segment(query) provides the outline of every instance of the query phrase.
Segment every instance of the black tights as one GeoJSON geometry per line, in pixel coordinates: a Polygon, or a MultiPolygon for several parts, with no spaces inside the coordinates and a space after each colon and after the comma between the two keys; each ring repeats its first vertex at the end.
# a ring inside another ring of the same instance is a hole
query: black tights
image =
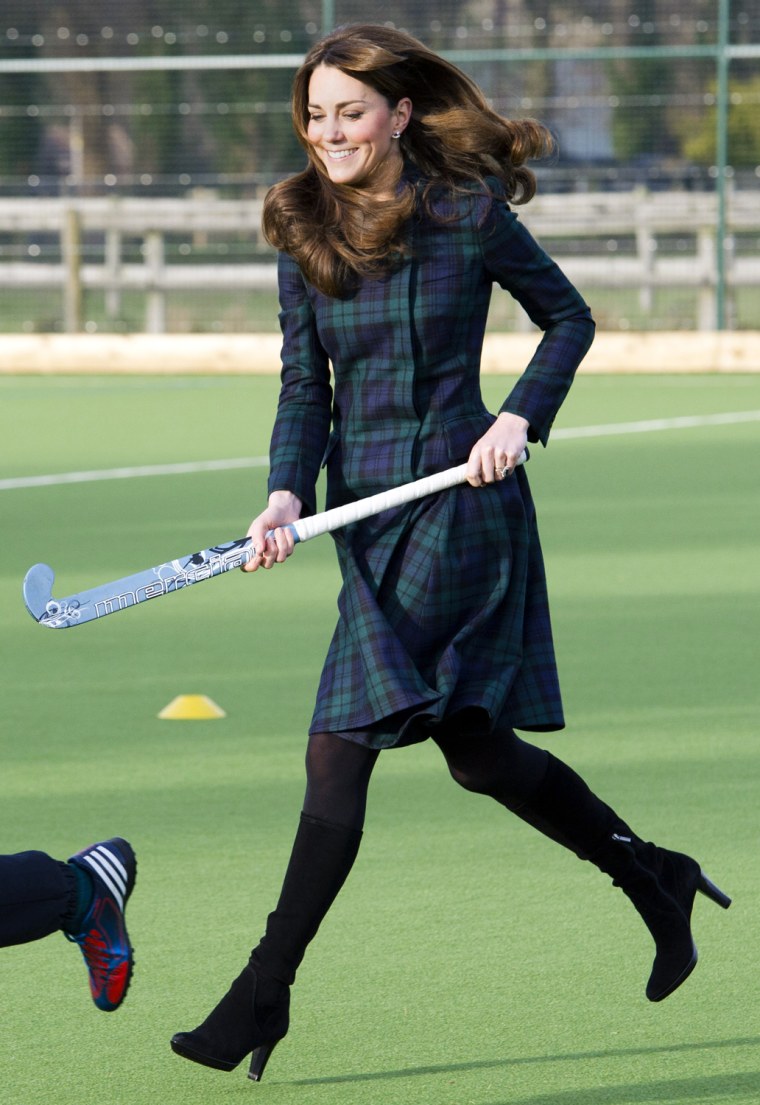
{"type": "MultiPolygon", "coordinates": [[[[379,751],[330,733],[316,733],[309,738],[306,756],[307,784],[302,815],[277,906],[268,918],[265,933],[250,959],[259,980],[268,978],[290,986],[307,948],[350,871],[358,851],[365,814],[368,786],[379,751]]],[[[455,781],[467,790],[492,797],[545,834],[588,859],[609,827],[610,810],[597,800],[577,776],[549,754],[519,739],[510,729],[488,735],[467,731],[464,717],[458,717],[458,728],[440,726],[432,735],[455,781]]]]}
{"type": "Polygon", "coordinates": [[[357,830],[363,828],[369,782],[378,755],[378,751],[331,733],[316,733],[309,736],[306,755],[306,775],[307,781],[303,812],[307,816],[357,830]]]}
{"type": "MultiPolygon", "coordinates": [[[[433,738],[443,754],[452,778],[467,790],[489,796],[514,811],[518,811],[535,793],[545,777],[549,761],[547,752],[519,739],[511,729],[483,735],[464,735],[441,729],[433,738]]],[[[363,827],[369,782],[379,751],[330,733],[315,733],[309,737],[306,756],[307,785],[303,811],[307,816],[358,830],[363,827]]]]}

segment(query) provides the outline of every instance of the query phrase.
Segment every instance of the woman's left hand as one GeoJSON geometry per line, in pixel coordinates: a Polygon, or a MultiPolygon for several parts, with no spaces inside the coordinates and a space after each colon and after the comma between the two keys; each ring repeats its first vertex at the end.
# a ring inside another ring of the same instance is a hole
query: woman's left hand
{"type": "Polygon", "coordinates": [[[254,572],[260,567],[271,569],[275,563],[283,563],[293,552],[295,541],[293,533],[287,528],[289,524],[299,518],[302,507],[301,500],[287,490],[276,490],[269,496],[267,508],[253,520],[246,535],[251,538],[256,554],[241,569],[246,572],[254,572]]]}
{"type": "Polygon", "coordinates": [[[469,456],[466,473],[467,482],[474,487],[478,487],[496,482],[511,475],[526,447],[529,424],[527,420],[519,416],[503,411],[490,428],[474,445],[469,456]]]}

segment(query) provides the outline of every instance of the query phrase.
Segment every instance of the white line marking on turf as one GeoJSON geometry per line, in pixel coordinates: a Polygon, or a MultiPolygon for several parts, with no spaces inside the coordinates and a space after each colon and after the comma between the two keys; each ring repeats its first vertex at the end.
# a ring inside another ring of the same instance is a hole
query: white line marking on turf
{"type": "Polygon", "coordinates": [[[559,439],[582,438],[652,432],[675,429],[694,428],[745,423],[760,421],[760,411],[746,411],[698,416],[688,416],[618,423],[559,429],[552,431],[552,437],[559,439]]]}
{"type": "MultiPolygon", "coordinates": [[[[263,467],[269,464],[268,456],[251,457],[86,471],[34,476],[0,479],[0,491],[45,486],[167,475],[192,474],[207,471],[223,471],[251,467],[263,467]]],[[[706,415],[687,416],[555,429],[551,435],[556,439],[577,439],[736,424],[760,421],[760,411],[741,411],[706,415]]]]}
{"type": "Polygon", "coordinates": [[[0,490],[4,490],[89,482],[104,480],[125,479],[153,476],[191,474],[208,471],[221,471],[251,467],[262,467],[269,464],[268,456],[177,463],[146,466],[84,471],[46,475],[0,479],[0,490]]]}

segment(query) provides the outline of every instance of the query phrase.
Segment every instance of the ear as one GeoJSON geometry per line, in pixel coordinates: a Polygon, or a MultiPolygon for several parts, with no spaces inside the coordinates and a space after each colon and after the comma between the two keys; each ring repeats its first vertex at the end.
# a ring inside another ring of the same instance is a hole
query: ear
{"type": "Polygon", "coordinates": [[[407,126],[411,118],[412,112],[412,101],[408,98],[403,98],[398,103],[393,113],[394,127],[394,131],[403,132],[407,126]]]}

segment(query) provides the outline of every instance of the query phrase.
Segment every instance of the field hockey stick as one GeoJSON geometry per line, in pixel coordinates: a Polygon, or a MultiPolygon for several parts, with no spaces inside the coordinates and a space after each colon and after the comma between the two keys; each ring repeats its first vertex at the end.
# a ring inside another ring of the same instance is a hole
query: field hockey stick
{"type": "MultiPolygon", "coordinates": [[[[33,565],[26,574],[23,585],[24,602],[31,616],[40,624],[56,629],[74,627],[179,590],[243,566],[257,554],[251,538],[246,537],[211,547],[181,558],[169,561],[112,582],[60,599],[51,597],[55,575],[52,567],[42,563],[33,565]]],[[[464,483],[467,464],[458,466],[400,486],[296,521],[284,527],[292,532],[296,543],[303,542],[390,509],[464,483]]],[[[517,463],[522,464],[526,458],[525,452],[517,463]]]]}

